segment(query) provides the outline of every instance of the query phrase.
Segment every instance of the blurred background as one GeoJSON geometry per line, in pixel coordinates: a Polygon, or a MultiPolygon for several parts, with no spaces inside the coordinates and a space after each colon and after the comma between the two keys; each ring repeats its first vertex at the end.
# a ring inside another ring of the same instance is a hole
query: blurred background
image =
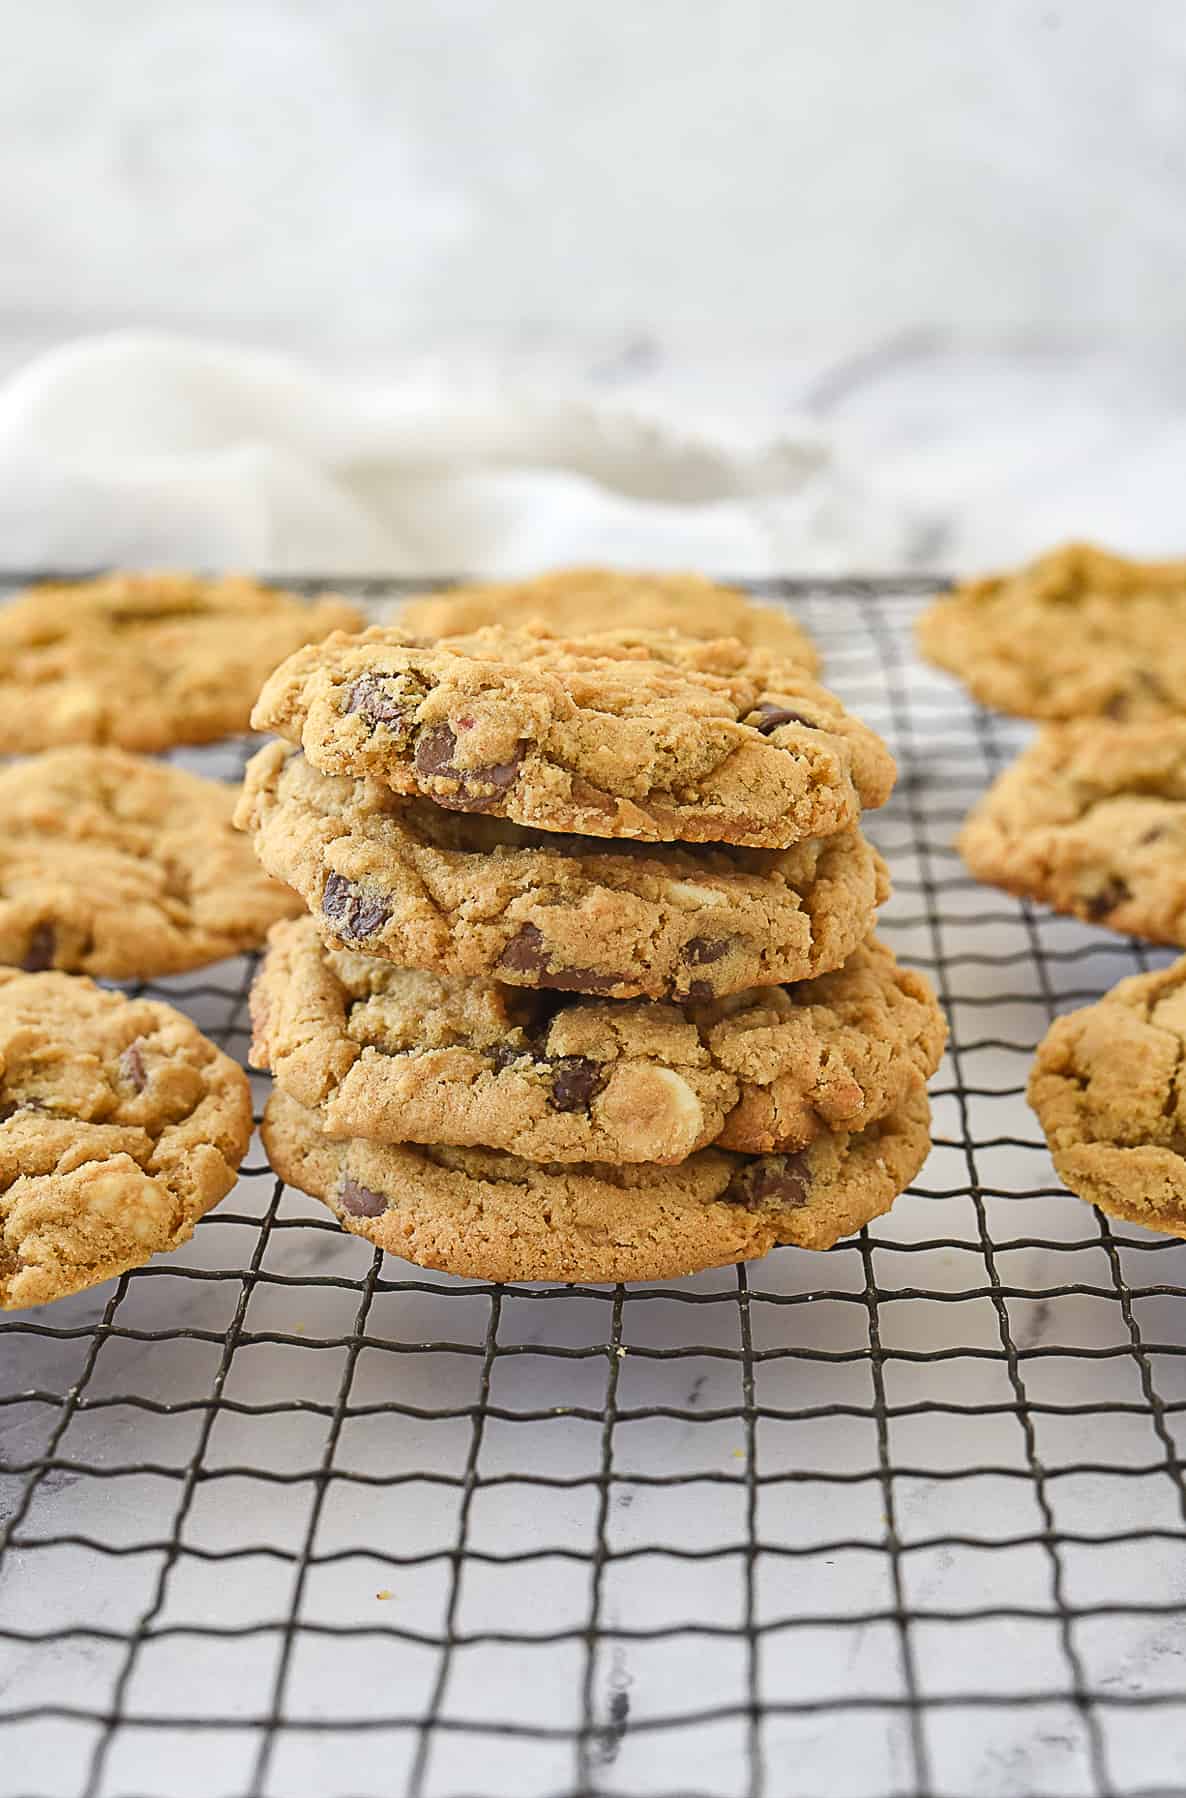
{"type": "Polygon", "coordinates": [[[47,0],[12,15],[0,75],[0,374],[75,337],[138,326],[289,354],[357,382],[401,382],[430,366],[443,387],[494,378],[748,420],[811,419],[826,427],[903,528],[877,534],[877,548],[910,563],[1022,553],[1055,535],[1091,531],[1130,549],[1178,549],[1186,374],[1180,352],[1186,289],[1186,10],[1178,0],[896,0],[654,0],[628,9],[578,0],[340,0],[334,6],[298,0],[107,0],[90,7],[47,0]]]}

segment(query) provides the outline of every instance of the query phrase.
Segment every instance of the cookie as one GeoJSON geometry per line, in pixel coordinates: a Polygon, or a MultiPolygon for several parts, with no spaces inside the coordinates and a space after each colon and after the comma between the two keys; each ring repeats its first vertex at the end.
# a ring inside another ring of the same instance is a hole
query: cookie
{"type": "Polygon", "coordinates": [[[398,611],[398,626],[421,638],[430,639],[469,633],[491,625],[519,626],[541,620],[555,635],[567,637],[608,629],[675,630],[702,640],[730,636],[750,647],[767,649],[815,674],[821,661],[815,645],[786,609],[756,602],[736,588],[723,586],[691,572],[643,573],[587,567],[560,570],[516,582],[464,585],[410,599],[398,611]]]}
{"type": "Polygon", "coordinates": [[[1104,718],[1142,720],[1186,714],[1186,562],[1135,562],[1087,545],[1073,544],[1048,554],[1020,570],[963,583],[921,615],[917,628],[919,647],[932,662],[963,679],[981,704],[1038,719],[1104,718]]]}
{"type": "Polygon", "coordinates": [[[1099,719],[1046,727],[1035,742],[996,782],[968,819],[958,843],[968,865],[976,877],[1084,919],[1161,942],[1186,945],[1186,720],[1124,725],[1099,719]]]}
{"type": "Polygon", "coordinates": [[[235,822],[252,832],[263,867],[300,893],[331,947],[360,949],[401,965],[452,975],[493,975],[507,984],[589,992],[604,996],[700,999],[816,975],[840,966],[869,933],[877,906],[889,895],[885,863],[855,830],[778,851],[718,846],[693,852],[676,846],[605,842],[532,831],[498,818],[448,812],[422,799],[402,799],[382,782],[321,775],[298,753],[272,743],[250,762],[235,822]]]}
{"type": "Polygon", "coordinates": [[[840,971],[797,986],[760,988],[685,1008],[644,1001],[602,1001],[400,968],[359,953],[327,949],[307,918],[277,925],[251,996],[254,1065],[272,1070],[279,1088],[316,1113],[332,1137],[491,1147],[536,1160],[677,1163],[710,1143],[752,1153],[802,1148],[828,1129],[861,1130],[894,1108],[935,1070],[946,1032],[934,995],[921,976],[898,968],[891,951],[875,941],[862,945],[840,971]]]}
{"type": "Polygon", "coordinates": [[[163,750],[178,744],[204,742],[247,729],[251,707],[266,677],[286,655],[336,629],[355,629],[363,622],[357,608],[332,595],[310,603],[239,576],[208,580],[180,573],[135,574],[113,573],[94,580],[37,586],[0,609],[0,753],[18,753],[78,743],[108,743],[139,751],[163,750]]]}
{"type": "Polygon", "coordinates": [[[167,1005],[102,990],[88,980],[54,972],[31,974],[0,968],[0,1308],[20,1308],[49,1302],[109,1279],[187,1241],[199,1219],[232,1188],[253,1127],[250,1094],[244,1071],[203,1036],[189,1020],[167,1005]]]}
{"type": "Polygon", "coordinates": [[[763,1255],[779,1243],[824,1250],[886,1211],[919,1170],[929,1150],[929,1106],[925,1091],[918,1088],[893,1112],[860,1133],[826,1133],[794,1154],[754,1158],[706,1148],[676,1167],[542,1164],[492,1150],[332,1141],[323,1134],[315,1117],[286,1095],[275,1092],[267,1106],[262,1133],[271,1163],[282,1180],[324,1201],[346,1229],[407,1260],[463,1276],[492,1281],[544,1280],[601,1282],[666,1279],[763,1255]]]}
{"type": "Polygon", "coordinates": [[[608,633],[579,640],[555,638],[536,628],[493,628],[423,648],[397,630],[374,628],[355,637],[338,634],[289,658],[266,683],[251,721],[302,746],[311,762],[325,773],[366,775],[450,809],[499,817],[546,830],[649,840],[721,841],[774,848],[846,828],[889,796],[896,769],[882,741],[801,670],[730,640],[707,643],[664,633],[608,633]]]}
{"type": "Polygon", "coordinates": [[[1105,1211],[1148,1228],[1186,1237],[1186,964],[1186,957],[1164,971],[1124,979],[1096,1003],[1057,1019],[1040,1044],[1028,1088],[1029,1101],[1043,1126],[1060,1179],[1076,1194],[1105,1211]]]}
{"type": "Polygon", "coordinates": [[[235,789],[114,748],[81,748],[53,751],[0,768],[0,960],[33,971],[55,968],[118,979],[143,979],[189,969],[260,946],[272,924],[301,910],[297,896],[265,874],[232,823],[235,789]]]}

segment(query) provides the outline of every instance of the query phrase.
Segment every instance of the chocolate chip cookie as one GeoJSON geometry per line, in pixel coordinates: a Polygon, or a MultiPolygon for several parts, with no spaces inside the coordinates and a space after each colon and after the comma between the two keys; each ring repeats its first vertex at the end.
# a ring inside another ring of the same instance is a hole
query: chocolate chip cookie
{"type": "Polygon", "coordinates": [[[535,832],[496,817],[450,813],[423,799],[400,798],[383,782],[322,775],[297,752],[272,743],[250,762],[235,822],[252,832],[263,867],[301,894],[331,947],[358,948],[401,965],[452,975],[493,975],[503,983],[626,997],[705,999],[750,987],[812,977],[840,966],[870,932],[876,907],[889,895],[885,865],[857,830],[803,842],[781,851],[718,846],[691,851],[675,845],[615,843],[535,832]]]}
{"type": "Polygon", "coordinates": [[[0,968],[0,1308],[19,1308],[46,1303],[113,1277],[187,1241],[200,1217],[230,1190],[250,1137],[252,1121],[249,1087],[243,1071],[172,1007],[99,989],[91,981],[54,972],[31,974],[0,968]]]}
{"type": "Polygon", "coordinates": [[[272,924],[301,910],[295,894],[266,875],[232,823],[235,789],[117,749],[83,747],[53,751],[0,768],[0,960],[33,971],[55,968],[119,979],[148,978],[189,969],[260,946],[272,924]]]}
{"type": "Polygon", "coordinates": [[[723,842],[778,848],[845,829],[888,797],[896,770],[882,741],[803,671],[729,639],[710,643],[663,633],[608,633],[579,640],[554,638],[538,628],[492,628],[423,648],[397,630],[374,628],[354,637],[338,634],[289,658],[266,683],[251,721],[302,746],[311,763],[328,774],[366,775],[450,809],[507,818],[530,827],[602,837],[723,842]]]}
{"type": "Polygon", "coordinates": [[[784,608],[757,602],[742,592],[688,572],[660,573],[628,572],[588,567],[554,571],[523,581],[459,586],[408,600],[399,610],[398,625],[424,640],[469,633],[491,625],[517,626],[542,620],[553,633],[564,638],[609,629],[674,630],[702,640],[730,636],[751,647],[768,649],[814,674],[821,664],[818,651],[804,630],[784,608]]]}
{"type": "Polygon", "coordinates": [[[1186,1236],[1186,957],[1164,971],[1125,979],[1096,1003],[1057,1019],[1039,1046],[1027,1095],[1045,1131],[1059,1176],[1072,1191],[1103,1210],[1151,1229],[1186,1236]]]}
{"type": "Polygon", "coordinates": [[[795,986],[752,989],[729,998],[684,1006],[589,999],[399,968],[360,953],[329,950],[308,918],[276,926],[252,994],[253,1064],[273,1071],[278,1087],[316,1113],[324,1130],[333,1137],[493,1147],[538,1160],[677,1163],[710,1143],[752,1153],[802,1148],[828,1129],[860,1130],[892,1110],[935,1070],[946,1034],[942,1015],[923,977],[899,968],[891,952],[874,939],[860,947],[840,971],[795,986]]]}
{"type": "Polygon", "coordinates": [[[1058,911],[1161,942],[1186,945],[1186,720],[1131,724],[1087,720],[1049,727],[999,778],[968,819],[959,839],[960,851],[977,878],[1046,902],[1058,911]]]}
{"type": "Polygon", "coordinates": [[[283,1180],[325,1202],[346,1229],[409,1261],[481,1280],[626,1281],[669,1278],[760,1256],[779,1243],[823,1250],[886,1211],[917,1173],[929,1150],[929,1107],[925,1090],[918,1088],[896,1110],[859,1133],[824,1133],[798,1152],[755,1159],[708,1147],[675,1167],[541,1164],[492,1150],[333,1141],[295,1100],[282,1093],[272,1094],[262,1130],[271,1165],[283,1180]]]}
{"type": "Polygon", "coordinates": [[[963,583],[924,613],[917,624],[922,653],[939,666],[961,677],[981,704],[1041,720],[1091,716],[1139,720],[1186,715],[1186,562],[1136,562],[1087,545],[1073,544],[1054,551],[1021,570],[963,583]]]}
{"type": "Polygon", "coordinates": [[[69,744],[108,743],[140,751],[158,751],[179,744],[204,742],[247,729],[251,707],[265,678],[286,655],[336,629],[355,629],[363,622],[357,608],[332,595],[310,603],[239,576],[209,581],[181,573],[134,574],[112,573],[95,580],[37,586],[0,609],[0,753],[17,753],[69,744]]]}

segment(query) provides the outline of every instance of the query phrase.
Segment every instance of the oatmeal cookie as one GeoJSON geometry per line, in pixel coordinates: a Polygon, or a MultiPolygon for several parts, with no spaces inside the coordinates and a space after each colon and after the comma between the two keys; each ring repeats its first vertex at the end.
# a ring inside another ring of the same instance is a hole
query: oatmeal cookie
{"type": "Polygon", "coordinates": [[[332,1141],[315,1118],[284,1093],[273,1093],[265,1114],[263,1137],[273,1168],[283,1180],[325,1202],[346,1229],[407,1260],[463,1276],[492,1281],[622,1281],[666,1279],[763,1255],[779,1243],[821,1250],[885,1212],[918,1172],[930,1148],[929,1106],[925,1090],[917,1089],[893,1112],[859,1133],[828,1132],[797,1153],[754,1158],[706,1148],[676,1167],[542,1164],[492,1150],[332,1141]]]}
{"type": "Polygon", "coordinates": [[[544,830],[647,840],[710,841],[776,847],[846,829],[890,794],[896,767],[884,743],[802,670],[731,640],[700,642],[673,634],[612,632],[577,640],[556,638],[539,629],[494,627],[424,648],[397,630],[376,627],[354,637],[340,633],[289,658],[265,684],[251,722],[302,746],[310,761],[326,774],[370,775],[404,795],[420,795],[446,808],[501,817],[544,830]]]}
{"type": "Polygon", "coordinates": [[[250,762],[235,822],[252,832],[263,867],[300,893],[331,947],[361,949],[401,965],[452,975],[493,975],[506,984],[589,992],[605,996],[701,999],[812,976],[839,967],[869,933],[877,906],[889,895],[885,864],[857,831],[801,842],[782,852],[719,846],[697,849],[560,836],[526,829],[498,818],[448,812],[422,799],[403,799],[380,781],[320,775],[299,753],[272,743],[250,762]]]}
{"type": "Polygon", "coordinates": [[[89,980],[54,972],[30,974],[0,968],[0,1308],[23,1308],[61,1298],[115,1276],[187,1241],[199,1219],[231,1189],[250,1137],[252,1121],[249,1087],[243,1071],[172,1007],[100,989],[89,980]]]}

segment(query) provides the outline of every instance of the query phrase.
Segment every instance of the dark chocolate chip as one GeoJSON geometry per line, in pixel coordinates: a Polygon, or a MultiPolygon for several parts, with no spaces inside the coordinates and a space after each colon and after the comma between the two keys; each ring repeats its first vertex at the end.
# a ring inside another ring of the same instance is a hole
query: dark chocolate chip
{"type": "Polygon", "coordinates": [[[34,1098],[21,1101],[6,1101],[0,1104],[0,1125],[6,1122],[14,1116],[23,1113],[47,1114],[49,1109],[45,1104],[34,1098]]]}
{"type": "Polygon", "coordinates": [[[1087,904],[1088,917],[1093,921],[1099,921],[1106,917],[1120,905],[1132,897],[1131,891],[1125,882],[1117,877],[1112,877],[1102,889],[1088,899],[1087,904]]]}
{"type": "Polygon", "coordinates": [[[388,1209],[388,1201],[384,1196],[362,1185],[348,1175],[342,1177],[338,1195],[339,1203],[344,1211],[351,1216],[373,1218],[381,1215],[388,1209]]]}
{"type": "Polygon", "coordinates": [[[625,981],[625,977],[577,967],[553,970],[548,967],[542,935],[537,926],[528,922],[503,950],[498,965],[502,971],[529,974],[533,977],[531,984],[541,987],[592,993],[610,993],[625,981]]]}
{"type": "Polygon", "coordinates": [[[805,1152],[768,1157],[750,1163],[734,1176],[726,1196],[753,1205],[767,1205],[778,1209],[798,1208],[807,1204],[810,1186],[809,1165],[805,1152]]]}
{"type": "Polygon", "coordinates": [[[768,735],[785,724],[796,723],[812,729],[820,727],[798,712],[767,702],[761,702],[746,720],[763,735],[768,735]]]}
{"type": "Polygon", "coordinates": [[[432,780],[442,779],[457,783],[457,793],[443,793],[434,786],[431,794],[436,803],[449,809],[481,811],[496,805],[500,793],[512,785],[518,773],[522,757],[518,753],[510,762],[473,769],[460,769],[452,761],[457,739],[449,725],[438,725],[421,732],[415,755],[415,766],[418,773],[432,780]]]}
{"type": "Polygon", "coordinates": [[[728,940],[712,939],[698,936],[689,939],[684,952],[686,962],[691,965],[704,965],[714,963],[722,958],[727,953],[729,945],[728,940]]]}
{"type": "Polygon", "coordinates": [[[138,1038],[121,1055],[119,1065],[122,1076],[139,1092],[143,1092],[147,1084],[147,1074],[138,1038]]]}
{"type": "Polygon", "coordinates": [[[700,1003],[710,1001],[714,996],[712,986],[707,980],[695,980],[690,983],[687,989],[686,996],[687,1000],[693,1003],[700,1003]]]}
{"type": "Polygon", "coordinates": [[[391,915],[388,909],[378,898],[364,894],[346,878],[332,872],[326,880],[322,898],[322,909],[325,916],[338,927],[339,932],[344,938],[363,939],[377,932],[391,915]]]}
{"type": "Polygon", "coordinates": [[[346,714],[361,714],[374,724],[397,725],[406,723],[407,705],[375,674],[365,674],[350,685],[346,692],[342,710],[346,714]]]}
{"type": "Polygon", "coordinates": [[[501,1072],[521,1061],[532,1059],[530,1051],[507,1044],[500,1044],[488,1052],[496,1072],[501,1072]]]}
{"type": "Polygon", "coordinates": [[[597,1062],[582,1056],[557,1058],[553,1065],[551,1103],[557,1109],[563,1111],[587,1111],[592,1100],[604,1085],[603,1070],[597,1062]]]}
{"type": "Polygon", "coordinates": [[[25,956],[21,964],[23,971],[32,973],[53,969],[56,946],[55,932],[52,924],[41,922],[35,926],[30,936],[25,956]]]}

